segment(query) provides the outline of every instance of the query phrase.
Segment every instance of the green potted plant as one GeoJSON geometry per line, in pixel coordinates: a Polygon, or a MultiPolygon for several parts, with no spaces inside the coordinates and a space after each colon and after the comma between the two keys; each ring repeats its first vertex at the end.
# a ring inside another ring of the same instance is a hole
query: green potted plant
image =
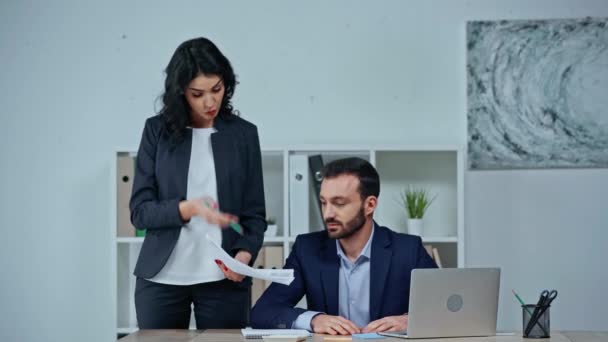
{"type": "Polygon", "coordinates": [[[426,211],[433,201],[435,200],[436,196],[430,197],[428,190],[421,188],[415,188],[411,186],[401,192],[401,200],[408,217],[407,225],[409,234],[422,236],[423,231],[422,220],[426,211]]]}
{"type": "Polygon", "coordinates": [[[265,234],[265,236],[273,237],[277,235],[277,227],[276,220],[273,216],[269,216],[266,218],[267,224],[267,228],[265,234]]]}

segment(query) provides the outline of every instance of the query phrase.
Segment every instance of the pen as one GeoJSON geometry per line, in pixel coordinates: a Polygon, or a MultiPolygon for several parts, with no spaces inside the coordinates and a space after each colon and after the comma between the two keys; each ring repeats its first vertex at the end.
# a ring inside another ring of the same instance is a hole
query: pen
{"type": "MultiPolygon", "coordinates": [[[[517,293],[512,289],[512,291],[516,298],[520,303],[523,307],[525,304],[525,303],[517,293]]],[[[525,307],[526,310],[530,315],[531,313],[527,307],[525,307]]]]}
{"type": "Polygon", "coordinates": [[[241,235],[243,234],[243,230],[240,224],[239,224],[235,222],[230,222],[229,226],[235,231],[241,235]]]}
{"type": "MultiPolygon", "coordinates": [[[[229,227],[239,234],[242,235],[243,235],[243,230],[241,225],[235,222],[230,222],[229,225],[229,227]]],[[[211,209],[216,209],[216,206],[208,200],[203,200],[204,205],[211,209]]]]}

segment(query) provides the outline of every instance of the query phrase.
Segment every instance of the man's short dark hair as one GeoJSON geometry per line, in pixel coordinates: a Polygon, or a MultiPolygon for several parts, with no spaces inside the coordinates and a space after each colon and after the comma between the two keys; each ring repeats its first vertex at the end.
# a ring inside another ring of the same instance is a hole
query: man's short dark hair
{"type": "Polygon", "coordinates": [[[365,200],[367,197],[372,196],[378,197],[380,190],[380,183],[379,176],[375,168],[367,161],[361,158],[355,157],[351,157],[333,161],[325,165],[322,171],[323,179],[335,178],[342,175],[352,175],[357,177],[360,182],[358,189],[362,200],[365,200]]]}

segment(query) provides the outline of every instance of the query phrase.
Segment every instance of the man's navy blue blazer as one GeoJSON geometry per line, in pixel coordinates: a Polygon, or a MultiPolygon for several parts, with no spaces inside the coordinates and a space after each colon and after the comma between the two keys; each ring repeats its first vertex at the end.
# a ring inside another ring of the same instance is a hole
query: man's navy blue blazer
{"type": "MultiPolygon", "coordinates": [[[[284,268],[294,270],[294,281],[288,286],[273,282],[256,303],[251,314],[251,323],[254,328],[291,328],[296,318],[306,310],[294,307],[305,295],[309,310],[338,316],[339,312],[339,274],[340,262],[336,247],[336,240],[329,238],[326,231],[302,234],[297,237],[284,268]]],[[[411,271],[416,268],[436,268],[436,265],[424,248],[420,237],[398,233],[376,224],[371,247],[370,282],[370,322],[387,316],[402,315],[408,312],[411,271]]]]}
{"type": "MultiPolygon", "coordinates": [[[[184,223],[179,215],[179,202],[186,199],[188,174],[192,140],[192,131],[188,128],[180,142],[171,137],[163,118],[158,115],[147,119],[137,156],[135,174],[130,202],[131,220],[134,226],[147,231],[134,272],[137,277],[150,278],[154,276],[162,269],[172,252],[184,223]]],[[[241,249],[251,252],[254,261],[261,247],[266,226],[264,193],[259,140],[256,126],[237,116],[232,116],[228,119],[217,117],[214,121],[214,127],[217,131],[211,135],[211,142],[216,174],[219,210],[238,216],[244,231],[243,237],[231,229],[222,229],[222,248],[233,256],[241,249]]],[[[251,281],[243,282],[241,286],[247,286],[251,281]]]]}

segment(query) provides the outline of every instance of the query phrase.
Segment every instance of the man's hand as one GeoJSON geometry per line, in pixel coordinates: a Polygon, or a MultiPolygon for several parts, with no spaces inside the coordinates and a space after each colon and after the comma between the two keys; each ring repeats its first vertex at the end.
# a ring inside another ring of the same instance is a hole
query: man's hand
{"type": "MultiPolygon", "coordinates": [[[[219,260],[215,260],[216,263],[221,270],[224,274],[226,278],[235,282],[241,282],[246,276],[234,272],[228,268],[219,260]]],[[[233,259],[235,259],[247,265],[251,261],[252,255],[248,252],[244,250],[240,250],[233,259]]]]}
{"type": "Polygon", "coordinates": [[[406,331],[408,324],[408,315],[401,315],[397,316],[390,316],[371,322],[363,329],[363,333],[378,332],[383,332],[406,331]]]}
{"type": "Polygon", "coordinates": [[[320,314],[311,319],[311,326],[314,333],[336,335],[350,335],[360,333],[360,329],[352,322],[342,317],[338,316],[333,316],[324,314],[320,314]]]}

